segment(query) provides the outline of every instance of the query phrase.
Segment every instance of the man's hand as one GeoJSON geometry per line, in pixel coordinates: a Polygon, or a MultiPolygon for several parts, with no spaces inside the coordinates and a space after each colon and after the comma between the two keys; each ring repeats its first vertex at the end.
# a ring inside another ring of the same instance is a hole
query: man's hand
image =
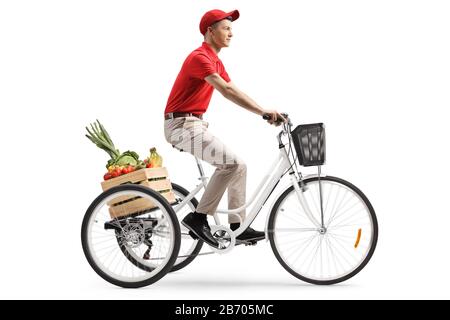
{"type": "Polygon", "coordinates": [[[279,126],[282,123],[287,121],[282,115],[275,110],[264,110],[262,115],[270,117],[267,121],[268,123],[272,125],[273,123],[275,126],[279,126]]]}

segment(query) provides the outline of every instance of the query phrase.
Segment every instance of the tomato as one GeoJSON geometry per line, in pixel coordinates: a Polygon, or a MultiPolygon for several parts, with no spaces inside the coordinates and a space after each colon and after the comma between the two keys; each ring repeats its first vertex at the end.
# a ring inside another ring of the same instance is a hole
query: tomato
{"type": "Polygon", "coordinates": [[[103,177],[105,181],[111,179],[112,177],[112,176],[109,172],[107,173],[103,176],[103,177]]]}
{"type": "Polygon", "coordinates": [[[119,172],[115,170],[116,171],[114,171],[110,174],[112,178],[118,177],[120,174],[119,172]]]}
{"type": "Polygon", "coordinates": [[[147,163],[146,168],[151,168],[154,166],[150,163],[147,163]]]}
{"type": "Polygon", "coordinates": [[[129,165],[127,169],[128,171],[128,173],[135,171],[135,167],[130,165],[129,165]]]}
{"type": "Polygon", "coordinates": [[[121,174],[125,174],[129,173],[129,171],[127,167],[125,167],[121,169],[121,174]]]}

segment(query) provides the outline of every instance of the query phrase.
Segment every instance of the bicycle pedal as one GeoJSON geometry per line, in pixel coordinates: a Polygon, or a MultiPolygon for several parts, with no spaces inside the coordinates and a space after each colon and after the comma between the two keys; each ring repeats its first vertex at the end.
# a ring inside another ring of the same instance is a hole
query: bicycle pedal
{"type": "Polygon", "coordinates": [[[143,256],[143,260],[150,260],[150,249],[151,248],[147,249],[143,256]]]}
{"type": "Polygon", "coordinates": [[[192,231],[189,231],[189,235],[194,239],[196,240],[199,239],[192,231]]]}

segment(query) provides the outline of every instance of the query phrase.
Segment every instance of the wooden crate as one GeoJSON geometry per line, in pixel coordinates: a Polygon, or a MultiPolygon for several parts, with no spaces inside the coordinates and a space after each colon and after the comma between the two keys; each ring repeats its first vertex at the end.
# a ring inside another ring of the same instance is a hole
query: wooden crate
{"type": "MultiPolygon", "coordinates": [[[[159,192],[169,203],[173,203],[176,201],[175,196],[172,191],[172,186],[168,176],[167,168],[162,167],[160,168],[150,168],[142,169],[101,182],[103,192],[115,186],[130,183],[143,185],[159,192]]],[[[152,201],[142,198],[134,198],[130,196],[121,196],[107,203],[109,206],[109,210],[111,218],[115,218],[133,215],[143,211],[149,210],[155,207],[155,205],[152,201]]]]}

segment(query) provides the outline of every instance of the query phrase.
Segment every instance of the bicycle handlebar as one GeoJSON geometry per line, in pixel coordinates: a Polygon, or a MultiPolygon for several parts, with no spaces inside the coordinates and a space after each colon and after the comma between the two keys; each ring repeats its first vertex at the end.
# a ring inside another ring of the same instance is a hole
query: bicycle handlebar
{"type": "MultiPolygon", "coordinates": [[[[265,114],[261,117],[265,120],[270,120],[271,118],[269,114],[265,114]]],[[[279,114],[289,122],[288,115],[287,113],[281,113],[279,114]]],[[[283,122],[278,120],[276,121],[277,123],[281,122],[283,122]]]]}

